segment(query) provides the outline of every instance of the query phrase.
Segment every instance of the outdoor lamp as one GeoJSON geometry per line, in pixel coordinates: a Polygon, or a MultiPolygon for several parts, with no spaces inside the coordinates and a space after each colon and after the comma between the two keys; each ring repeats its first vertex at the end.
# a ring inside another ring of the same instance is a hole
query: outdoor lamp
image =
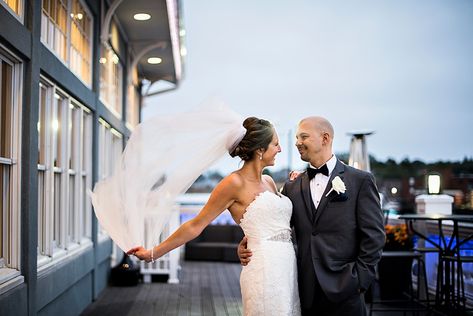
{"type": "Polygon", "coordinates": [[[440,192],[441,182],[441,178],[439,174],[433,173],[431,174],[429,174],[427,178],[427,188],[428,194],[439,194],[440,192]]]}

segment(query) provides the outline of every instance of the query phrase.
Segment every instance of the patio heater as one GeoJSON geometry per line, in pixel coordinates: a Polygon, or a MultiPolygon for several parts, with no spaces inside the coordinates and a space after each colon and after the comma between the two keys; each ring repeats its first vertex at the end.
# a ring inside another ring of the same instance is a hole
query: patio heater
{"type": "Polygon", "coordinates": [[[360,131],[356,132],[350,132],[346,134],[351,136],[350,150],[349,155],[349,165],[353,167],[358,169],[363,170],[370,172],[370,164],[366,141],[366,137],[374,133],[374,131],[360,131]]]}

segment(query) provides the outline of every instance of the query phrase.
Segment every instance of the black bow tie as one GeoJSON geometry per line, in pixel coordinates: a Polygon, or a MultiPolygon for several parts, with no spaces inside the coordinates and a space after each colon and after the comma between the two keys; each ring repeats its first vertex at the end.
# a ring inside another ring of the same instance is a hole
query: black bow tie
{"type": "Polygon", "coordinates": [[[316,175],[316,174],[321,173],[326,176],[330,175],[329,174],[329,171],[327,166],[325,163],[323,166],[318,169],[313,168],[309,167],[308,166],[307,171],[309,178],[309,180],[313,179],[316,175]]]}

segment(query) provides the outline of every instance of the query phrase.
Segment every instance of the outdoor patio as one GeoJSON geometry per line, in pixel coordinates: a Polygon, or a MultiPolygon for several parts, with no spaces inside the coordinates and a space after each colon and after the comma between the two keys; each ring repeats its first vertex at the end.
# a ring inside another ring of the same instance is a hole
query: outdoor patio
{"type": "MultiPolygon", "coordinates": [[[[107,287],[97,301],[87,307],[81,316],[132,315],[146,316],[151,315],[243,315],[239,281],[241,268],[239,264],[228,263],[183,261],[180,273],[180,284],[170,284],[159,282],[155,282],[148,284],[142,284],[132,287],[107,287]]],[[[404,312],[374,312],[373,315],[380,316],[402,315],[404,312]]],[[[419,311],[417,315],[427,315],[419,311]]]]}

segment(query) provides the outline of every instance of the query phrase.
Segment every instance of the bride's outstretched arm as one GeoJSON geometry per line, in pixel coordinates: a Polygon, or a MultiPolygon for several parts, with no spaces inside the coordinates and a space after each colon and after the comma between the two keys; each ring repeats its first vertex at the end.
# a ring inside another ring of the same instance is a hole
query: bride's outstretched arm
{"type": "Polygon", "coordinates": [[[148,250],[141,246],[130,249],[127,253],[129,255],[134,255],[140,259],[149,262],[154,260],[162,256],[172,250],[197,237],[203,230],[207,226],[219,215],[226,209],[230,207],[237,198],[239,192],[242,186],[241,180],[235,175],[231,174],[222,180],[215,188],[212,192],[207,203],[195,218],[188,221],[182,225],[168,238],[160,244],[148,250]]]}

